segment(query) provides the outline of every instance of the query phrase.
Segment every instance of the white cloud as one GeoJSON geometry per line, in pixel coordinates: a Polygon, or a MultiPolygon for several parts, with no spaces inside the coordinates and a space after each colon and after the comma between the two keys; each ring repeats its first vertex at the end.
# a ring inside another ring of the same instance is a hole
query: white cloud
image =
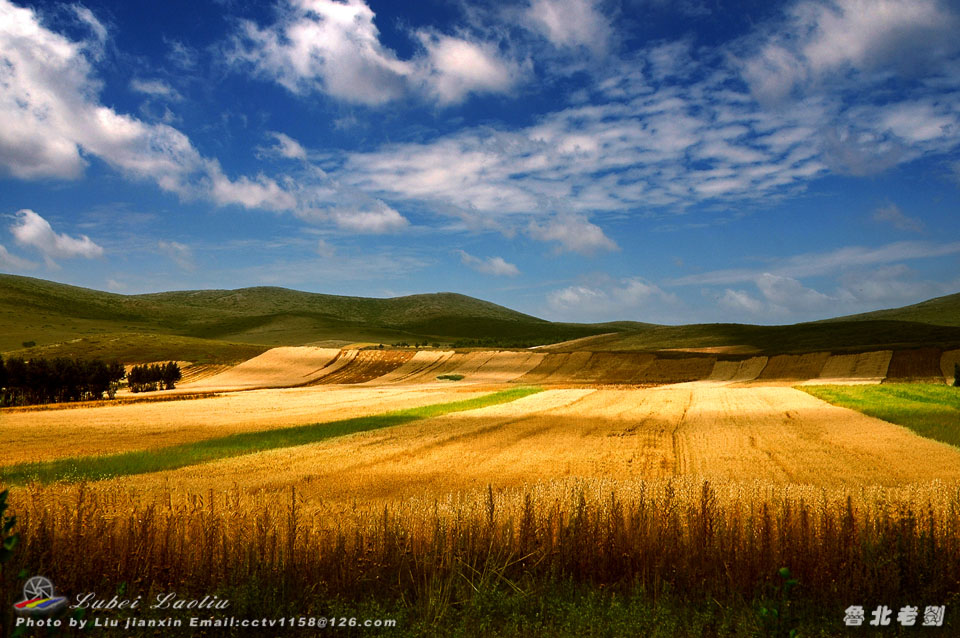
{"type": "Polygon", "coordinates": [[[405,90],[405,77],[413,73],[412,65],[399,59],[379,43],[379,33],[373,22],[374,12],[361,0],[339,2],[335,0],[291,0],[276,25],[262,29],[250,21],[243,22],[233,55],[234,61],[250,63],[261,74],[274,80],[292,92],[323,91],[345,100],[372,105],[381,104],[401,96],[405,90]]]}
{"type": "Polygon", "coordinates": [[[0,97],[0,170],[20,179],[51,178],[76,179],[82,174],[87,164],[86,156],[95,156],[132,178],[155,181],[160,188],[186,198],[207,197],[217,202],[276,208],[293,207],[294,201],[272,179],[261,176],[254,181],[242,177],[234,183],[223,174],[217,162],[203,157],[183,133],[165,124],[148,124],[98,103],[99,82],[93,78],[85,43],[74,42],[45,28],[34,11],[16,7],[7,0],[0,0],[0,76],[4,88],[0,97]]]}
{"type": "Polygon", "coordinates": [[[921,300],[957,292],[960,288],[960,274],[951,281],[931,281],[919,279],[917,274],[904,264],[850,270],[844,273],[838,279],[840,284],[837,296],[852,308],[849,312],[857,312],[864,308],[868,310],[884,307],[888,308],[914,303],[921,300]]]}
{"type": "Polygon", "coordinates": [[[802,285],[798,280],[765,272],[757,278],[755,283],[764,297],[772,306],[774,311],[783,313],[789,312],[802,314],[828,310],[835,301],[828,295],[802,285]]]}
{"type": "Polygon", "coordinates": [[[177,67],[184,70],[191,70],[196,66],[199,55],[196,50],[177,40],[169,40],[164,36],[164,43],[168,46],[167,59],[177,67]]]}
{"type": "Polygon", "coordinates": [[[762,269],[723,269],[669,280],[669,285],[720,285],[754,281],[764,275],[798,278],[833,274],[847,269],[919,259],[926,259],[956,254],[960,254],[960,242],[939,243],[916,241],[903,241],[872,248],[857,246],[844,247],[825,253],[806,253],[772,261],[762,269]]]}
{"type": "Polygon", "coordinates": [[[104,253],[103,248],[94,242],[87,236],[72,237],[66,234],[59,234],[54,231],[48,221],[30,209],[22,209],[16,213],[17,221],[9,228],[16,241],[21,245],[32,247],[40,252],[51,266],[55,265],[55,259],[80,257],[87,258],[94,258],[101,257],[104,253]]]}
{"type": "Polygon", "coordinates": [[[608,49],[612,33],[610,19],[604,15],[595,0],[533,0],[525,13],[525,21],[529,26],[543,35],[557,47],[584,47],[598,53],[603,53],[608,49]]]}
{"type": "Polygon", "coordinates": [[[433,33],[421,32],[419,36],[427,56],[418,63],[418,72],[428,94],[432,96],[441,104],[460,103],[469,93],[503,93],[510,89],[519,73],[518,68],[501,60],[494,46],[490,44],[473,42],[459,38],[433,33]]]}
{"type": "Polygon", "coordinates": [[[564,311],[575,309],[579,310],[593,306],[598,303],[602,303],[606,304],[608,296],[603,290],[577,285],[579,286],[572,286],[552,292],[548,294],[548,303],[554,308],[558,310],[564,311]]]}
{"type": "Polygon", "coordinates": [[[747,291],[739,290],[725,289],[724,293],[718,300],[718,304],[722,307],[737,313],[742,312],[757,314],[764,312],[765,308],[763,302],[750,295],[747,291]]]}
{"type": "Polygon", "coordinates": [[[10,253],[5,246],[0,245],[0,268],[8,270],[27,270],[35,268],[38,265],[28,260],[19,257],[10,253]]]}
{"type": "Polygon", "coordinates": [[[345,230],[361,233],[381,234],[398,231],[408,226],[410,222],[397,211],[381,201],[375,200],[370,206],[362,208],[333,208],[328,214],[338,227],[345,230]]]}
{"type": "Polygon", "coordinates": [[[804,2],[794,8],[795,19],[802,32],[810,33],[802,46],[803,55],[815,72],[821,73],[849,66],[868,70],[892,65],[910,72],[918,70],[909,66],[915,63],[926,65],[957,48],[957,43],[954,35],[957,19],[950,6],[937,0],[846,0],[836,3],[804,2]]]}
{"type": "Polygon", "coordinates": [[[630,278],[614,281],[601,277],[601,281],[588,284],[579,284],[550,292],[547,296],[547,303],[552,312],[560,318],[569,320],[624,319],[643,321],[656,321],[673,315],[682,305],[678,297],[672,293],[666,292],[656,285],[639,278],[630,278]]]}
{"type": "Polygon", "coordinates": [[[130,87],[132,91],[156,98],[161,98],[175,102],[183,100],[183,96],[175,89],[161,80],[154,79],[150,80],[135,78],[130,81],[130,87]]]}
{"type": "Polygon", "coordinates": [[[106,27],[97,18],[91,10],[81,5],[71,5],[70,8],[73,12],[78,22],[84,26],[92,33],[94,40],[85,43],[84,47],[89,53],[95,57],[102,57],[108,34],[106,27]]]}
{"type": "Polygon", "coordinates": [[[333,258],[336,254],[336,247],[323,239],[318,239],[315,249],[316,254],[322,258],[327,259],[333,258]]]}
{"type": "Polygon", "coordinates": [[[575,215],[562,215],[549,220],[545,223],[531,221],[526,232],[535,239],[542,241],[552,241],[560,243],[560,249],[587,255],[591,255],[599,251],[610,251],[619,249],[616,243],[605,235],[602,229],[584,217],[575,215]]]}
{"type": "Polygon", "coordinates": [[[243,176],[236,180],[231,180],[225,176],[216,161],[212,160],[205,163],[210,180],[209,197],[218,204],[223,205],[237,204],[249,208],[256,208],[282,211],[296,208],[297,202],[295,197],[278,185],[276,181],[260,173],[254,180],[243,176]]]}
{"type": "Polygon", "coordinates": [[[274,147],[260,150],[289,159],[307,160],[307,153],[304,147],[294,139],[285,134],[278,132],[269,132],[269,135],[273,137],[277,143],[274,147]]]}
{"type": "Polygon", "coordinates": [[[932,64],[959,49],[954,35],[960,21],[950,4],[937,0],[806,0],[792,4],[784,21],[767,30],[752,54],[743,61],[743,71],[755,94],[762,99],[777,101],[789,96],[794,90],[803,90],[830,80],[829,76],[854,71],[864,74],[888,75],[892,73],[909,76],[929,72],[932,64]]]}
{"type": "Polygon", "coordinates": [[[296,94],[323,92],[345,101],[370,105],[381,105],[419,90],[442,104],[459,102],[469,93],[504,92],[513,85],[518,68],[501,59],[494,44],[422,31],[417,34],[424,51],[410,60],[400,60],[395,52],[381,44],[373,10],[362,0],[287,0],[276,23],[263,28],[250,21],[243,21],[228,58],[236,65],[252,67],[261,76],[276,82],[296,94]]]}
{"type": "Polygon", "coordinates": [[[498,276],[516,276],[520,274],[519,270],[515,265],[505,261],[502,257],[496,256],[485,258],[480,258],[472,255],[462,250],[455,251],[460,257],[461,263],[480,273],[498,276]]]}
{"type": "MultiPolygon", "coordinates": [[[[920,279],[905,264],[848,269],[837,277],[832,291],[824,292],[805,285],[796,279],[767,273],[759,275],[754,279],[760,298],[744,290],[725,289],[721,295],[716,296],[717,305],[737,315],[781,322],[804,320],[813,320],[911,304],[926,299],[955,292],[960,285],[960,275],[951,281],[933,281],[920,279]]],[[[712,294],[706,289],[704,294],[712,294]]]]}
{"type": "Polygon", "coordinates": [[[924,223],[919,219],[905,215],[897,205],[892,203],[889,203],[876,209],[872,215],[872,219],[877,222],[890,224],[900,230],[915,232],[922,232],[924,229],[924,223]]]}
{"type": "MultiPolygon", "coordinates": [[[[553,228],[548,220],[559,211],[591,218],[599,213],[680,212],[698,204],[758,204],[799,193],[815,180],[832,172],[866,176],[921,157],[948,154],[960,146],[960,113],[953,106],[960,98],[960,78],[939,77],[937,67],[920,67],[908,100],[879,79],[861,78],[848,93],[825,80],[829,64],[821,60],[815,70],[803,56],[803,46],[814,37],[807,31],[795,31],[797,17],[775,22],[713,54],[701,50],[694,57],[689,41],[661,44],[639,51],[634,59],[607,63],[582,90],[583,101],[544,115],[530,126],[519,128],[485,126],[463,129],[425,142],[390,144],[365,152],[347,152],[325,167],[332,179],[394,204],[402,202],[455,218],[474,228],[496,228],[508,233],[525,228],[536,228],[540,238],[553,228]],[[755,99],[756,93],[791,93],[795,84],[821,86],[822,90],[797,92],[795,98],[772,109],[755,99]],[[738,87],[754,65],[771,66],[760,79],[785,86],[747,91],[738,87]],[[923,84],[935,78],[941,82],[935,90],[923,84]],[[953,90],[955,99],[945,99],[944,86],[953,90]]],[[[903,3],[890,3],[894,16],[903,3]]]]}
{"type": "Polygon", "coordinates": [[[175,263],[184,271],[192,272],[197,268],[194,259],[192,249],[187,245],[177,242],[160,240],[157,244],[158,249],[175,263]]]}

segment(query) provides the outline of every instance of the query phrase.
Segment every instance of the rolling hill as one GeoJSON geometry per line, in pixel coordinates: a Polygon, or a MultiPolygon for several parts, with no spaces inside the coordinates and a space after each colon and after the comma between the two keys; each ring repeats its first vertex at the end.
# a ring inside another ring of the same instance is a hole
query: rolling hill
{"type": "Polygon", "coordinates": [[[243,359],[278,345],[417,342],[451,342],[477,338],[505,344],[546,344],[615,330],[636,329],[645,325],[628,323],[596,325],[553,323],[485,301],[450,292],[383,299],[318,294],[273,287],[169,292],[138,295],[120,295],[20,276],[0,275],[0,352],[51,355],[117,356],[129,361],[183,358],[207,362],[228,362],[243,359]]]}
{"type": "Polygon", "coordinates": [[[734,355],[795,353],[819,351],[847,352],[932,346],[953,347],[960,345],[960,293],[909,306],[814,322],[782,326],[762,326],[743,324],[702,324],[666,326],[625,321],[596,324],[555,323],[485,301],[454,293],[438,293],[383,299],[317,294],[274,287],[166,292],[136,295],[120,295],[20,276],[0,275],[0,353],[25,355],[117,357],[126,362],[178,359],[209,363],[228,363],[250,358],[272,347],[286,345],[342,346],[351,343],[431,343],[511,347],[542,345],[547,352],[710,350],[734,355]]]}
{"type": "Polygon", "coordinates": [[[862,321],[885,320],[906,321],[945,326],[960,326],[960,293],[935,298],[915,304],[893,309],[888,309],[825,320],[819,323],[850,321],[862,321]]]}

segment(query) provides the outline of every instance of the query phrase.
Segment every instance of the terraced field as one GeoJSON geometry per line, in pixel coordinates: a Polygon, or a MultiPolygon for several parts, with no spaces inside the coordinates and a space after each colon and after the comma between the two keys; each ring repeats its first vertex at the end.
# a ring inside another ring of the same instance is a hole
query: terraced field
{"type": "Polygon", "coordinates": [[[178,390],[185,393],[300,386],[312,384],[333,385],[435,384],[440,376],[457,375],[463,384],[514,383],[556,385],[655,385],[703,380],[737,384],[756,382],[763,384],[790,385],[801,383],[878,383],[889,381],[953,382],[954,364],[960,362],[960,351],[928,348],[833,354],[829,352],[767,356],[734,355],[725,353],[548,352],[524,350],[512,351],[395,350],[369,350],[298,347],[275,348],[232,368],[211,365],[191,366],[184,364],[185,377],[178,390]]]}

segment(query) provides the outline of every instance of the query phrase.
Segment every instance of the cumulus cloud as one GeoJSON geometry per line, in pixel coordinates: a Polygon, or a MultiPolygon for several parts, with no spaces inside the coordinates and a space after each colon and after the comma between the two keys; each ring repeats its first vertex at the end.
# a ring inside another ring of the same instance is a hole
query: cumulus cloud
{"type": "Polygon", "coordinates": [[[765,273],[757,275],[753,281],[756,286],[756,295],[745,290],[725,288],[720,295],[705,289],[704,294],[713,296],[720,308],[751,319],[786,321],[808,320],[857,313],[909,304],[925,299],[955,292],[960,284],[960,276],[948,281],[923,280],[905,264],[894,264],[877,267],[848,269],[839,274],[832,282],[828,291],[814,289],[795,278],[765,273]]]}
{"type": "Polygon", "coordinates": [[[597,303],[606,303],[608,298],[607,294],[602,290],[578,285],[568,287],[549,293],[547,297],[549,305],[556,309],[561,310],[582,309],[590,307],[597,303]]]}
{"type": "Polygon", "coordinates": [[[346,208],[334,208],[327,213],[339,228],[359,233],[379,234],[393,232],[403,229],[409,225],[409,221],[397,211],[382,201],[375,200],[369,206],[357,208],[352,207],[346,208]]]}
{"type": "Polygon", "coordinates": [[[484,258],[480,258],[472,255],[462,250],[457,250],[456,252],[460,257],[461,263],[480,273],[498,276],[516,276],[520,274],[519,270],[515,265],[505,261],[502,257],[496,256],[484,258]]]}
{"type": "Polygon", "coordinates": [[[547,294],[547,302],[550,309],[559,317],[572,320],[605,318],[609,320],[613,318],[643,321],[649,321],[669,316],[682,305],[678,297],[641,278],[626,278],[618,281],[606,280],[590,284],[580,284],[553,291],[547,294]]]}
{"type": "Polygon", "coordinates": [[[510,88],[514,82],[515,67],[502,60],[493,44],[423,31],[417,34],[424,51],[410,60],[401,60],[395,52],[382,44],[374,20],[375,14],[363,0],[289,0],[282,6],[280,19],[273,25],[262,27],[251,21],[243,21],[229,56],[234,65],[252,68],[261,76],[276,82],[296,94],[322,92],[345,101],[369,105],[381,105],[419,90],[443,104],[461,101],[469,93],[502,92],[510,88]]]}
{"type": "Polygon", "coordinates": [[[169,258],[179,267],[185,271],[191,272],[195,270],[196,266],[193,255],[192,249],[187,245],[177,242],[160,240],[157,244],[158,250],[169,258]]]}
{"type": "Polygon", "coordinates": [[[469,93],[503,93],[510,89],[520,72],[518,67],[501,60],[494,45],[487,43],[479,43],[435,33],[422,32],[418,35],[426,53],[426,57],[418,62],[418,73],[426,92],[442,104],[460,103],[469,93]]]}
{"type": "Polygon", "coordinates": [[[223,205],[235,204],[248,208],[257,208],[281,211],[297,208],[297,202],[295,197],[284,189],[274,180],[262,174],[253,179],[243,176],[236,180],[231,180],[225,176],[216,161],[212,160],[205,163],[209,181],[209,197],[218,204],[223,205]]]}
{"type": "Polygon", "coordinates": [[[761,39],[754,52],[743,61],[744,75],[758,97],[770,101],[779,101],[811,83],[818,84],[827,80],[830,75],[849,72],[912,75],[928,71],[933,62],[957,51],[958,43],[953,35],[958,25],[958,16],[947,3],[936,0],[846,0],[835,2],[823,0],[805,0],[792,5],[784,22],[761,39]]]}
{"type": "Polygon", "coordinates": [[[381,104],[401,96],[405,90],[406,77],[413,72],[412,64],[397,59],[394,53],[380,44],[378,30],[374,24],[374,12],[361,0],[350,0],[346,3],[333,0],[292,0],[282,11],[282,17],[277,24],[262,29],[251,21],[244,21],[232,55],[233,61],[249,63],[262,75],[275,81],[294,93],[323,91],[344,100],[372,105],[381,104]]]}
{"type": "Polygon", "coordinates": [[[557,47],[584,47],[596,53],[604,53],[609,47],[612,31],[610,19],[603,14],[598,2],[591,0],[533,0],[525,12],[525,21],[527,25],[544,36],[557,47]]]}
{"type": "Polygon", "coordinates": [[[872,219],[877,222],[891,225],[900,230],[915,232],[922,232],[924,229],[924,223],[919,219],[905,215],[897,205],[892,203],[888,203],[878,208],[873,212],[872,219]]]}
{"type": "Polygon", "coordinates": [[[530,222],[526,232],[536,240],[557,242],[561,251],[575,252],[586,255],[591,255],[601,251],[611,251],[619,249],[617,244],[605,235],[602,229],[582,216],[574,215],[556,216],[543,224],[535,220],[530,222]]]}
{"type": "Polygon", "coordinates": [[[744,312],[752,314],[759,314],[765,311],[766,308],[762,301],[750,295],[747,291],[741,290],[725,289],[722,295],[717,301],[719,306],[737,313],[744,312]]]}
{"type": "MultiPolygon", "coordinates": [[[[72,41],[44,27],[34,10],[16,7],[7,0],[0,0],[0,73],[4,89],[0,94],[0,117],[5,123],[0,129],[0,170],[18,178],[31,179],[48,177],[74,179],[82,174],[87,164],[86,156],[95,156],[132,178],[155,181],[160,188],[186,198],[207,197],[221,204],[232,203],[257,206],[267,201],[274,208],[292,207],[292,197],[284,197],[278,184],[262,175],[253,181],[244,177],[234,183],[224,175],[217,161],[202,157],[183,133],[165,124],[149,124],[101,105],[98,100],[99,83],[93,76],[86,43],[72,41]]],[[[161,90],[160,85],[137,85],[152,90],[161,90]]]]}
{"type": "Polygon", "coordinates": [[[48,221],[30,209],[22,209],[15,214],[17,218],[14,224],[10,226],[10,230],[19,245],[31,247],[39,251],[51,266],[55,265],[55,260],[63,258],[94,258],[101,257],[104,253],[103,248],[94,242],[86,235],[72,237],[66,234],[56,233],[48,221]]]}
{"type": "Polygon", "coordinates": [[[757,278],[755,283],[766,300],[778,311],[785,311],[797,313],[809,313],[828,309],[833,301],[830,296],[803,285],[796,279],[768,273],[764,273],[757,278]]]}

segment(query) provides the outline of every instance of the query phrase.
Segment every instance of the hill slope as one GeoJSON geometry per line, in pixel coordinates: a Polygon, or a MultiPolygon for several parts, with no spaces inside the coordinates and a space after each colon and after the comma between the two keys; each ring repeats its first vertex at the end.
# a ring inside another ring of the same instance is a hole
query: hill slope
{"type": "Polygon", "coordinates": [[[217,342],[203,359],[220,361],[249,356],[250,348],[243,344],[266,346],[335,342],[457,341],[468,337],[504,342],[548,343],[626,328],[630,324],[615,327],[554,323],[460,294],[442,293],[382,299],[317,294],[272,287],[219,290],[182,291],[137,295],[121,295],[12,275],[0,275],[0,352],[16,351],[32,341],[48,355],[79,353],[129,357],[131,351],[130,340],[142,342],[145,335],[150,337],[152,353],[164,352],[163,344],[169,342],[170,356],[176,358],[176,346],[184,347],[184,340],[171,340],[172,336],[217,342]]]}
{"type": "Polygon", "coordinates": [[[895,349],[926,346],[960,347],[960,293],[909,306],[822,321],[784,326],[762,326],[738,324],[698,324],[682,326],[661,326],[631,322],[596,324],[554,323],[461,294],[441,293],[382,299],[318,294],[273,287],[168,292],[138,295],[114,294],[20,276],[0,275],[0,352],[41,353],[45,355],[116,356],[128,362],[166,358],[213,362],[233,362],[252,356],[269,347],[287,345],[341,345],[354,342],[392,343],[437,342],[502,347],[553,344],[547,351],[649,351],[710,348],[734,354],[895,349]]]}
{"type": "Polygon", "coordinates": [[[930,299],[916,304],[892,309],[888,309],[846,316],[825,320],[819,323],[845,321],[862,321],[885,320],[905,321],[947,326],[960,326],[960,293],[930,299]]]}
{"type": "Polygon", "coordinates": [[[572,342],[547,346],[542,350],[554,352],[591,351],[619,351],[654,352],[664,350],[710,350],[722,354],[779,354],[830,351],[836,353],[935,346],[947,348],[960,347],[960,327],[901,321],[862,320],[809,323],[780,326],[763,326],[743,324],[697,324],[682,326],[659,326],[640,331],[631,331],[587,337],[572,342]]]}

